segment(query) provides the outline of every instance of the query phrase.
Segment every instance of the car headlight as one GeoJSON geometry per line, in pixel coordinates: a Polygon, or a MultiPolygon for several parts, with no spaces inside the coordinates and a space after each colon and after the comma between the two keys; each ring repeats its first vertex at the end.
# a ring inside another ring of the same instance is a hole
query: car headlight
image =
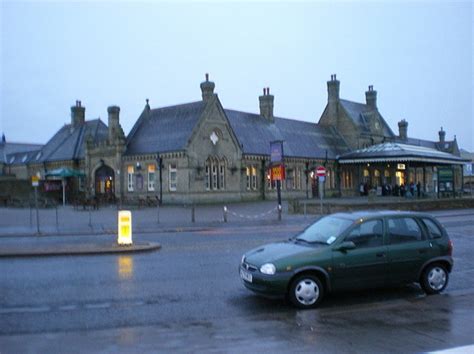
{"type": "Polygon", "coordinates": [[[260,272],[264,274],[271,275],[275,274],[276,270],[276,266],[270,263],[266,263],[260,267],[260,272]]]}
{"type": "Polygon", "coordinates": [[[242,265],[245,261],[245,257],[246,258],[244,254],[241,259],[241,263],[242,265]]]}

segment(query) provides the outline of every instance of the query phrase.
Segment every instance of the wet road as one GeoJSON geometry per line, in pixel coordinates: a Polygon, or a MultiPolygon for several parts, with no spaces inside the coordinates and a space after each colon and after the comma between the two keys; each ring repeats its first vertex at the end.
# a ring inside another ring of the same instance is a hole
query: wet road
{"type": "Polygon", "coordinates": [[[142,254],[10,259],[0,259],[0,353],[35,352],[82,352],[86,351],[123,352],[296,352],[300,351],[341,352],[414,352],[436,350],[474,343],[472,320],[474,316],[474,211],[435,212],[447,229],[454,243],[455,268],[446,291],[443,295],[426,297],[417,286],[336,295],[326,299],[318,310],[298,311],[282,301],[262,299],[244,289],[238,277],[237,267],[243,252],[264,243],[284,239],[304,226],[247,227],[215,229],[203,232],[135,235],[135,239],[161,242],[163,247],[161,251],[142,254]]]}

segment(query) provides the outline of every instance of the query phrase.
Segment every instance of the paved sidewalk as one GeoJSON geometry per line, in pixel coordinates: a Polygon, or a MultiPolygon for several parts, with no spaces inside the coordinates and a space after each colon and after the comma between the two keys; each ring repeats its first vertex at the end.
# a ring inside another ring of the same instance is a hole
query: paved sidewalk
{"type": "MultiPolygon", "coordinates": [[[[88,254],[144,251],[160,249],[158,244],[135,243],[132,247],[117,247],[116,242],[118,209],[114,206],[107,206],[97,210],[82,210],[67,206],[38,210],[39,226],[36,222],[36,210],[27,208],[0,208],[0,256],[23,256],[61,254],[88,254]]],[[[288,203],[284,202],[282,206],[282,217],[279,221],[276,201],[242,203],[228,204],[226,215],[224,211],[224,205],[198,205],[193,208],[189,206],[167,206],[137,209],[132,209],[132,229],[134,233],[186,232],[209,230],[217,228],[271,225],[278,223],[282,225],[306,225],[320,215],[288,214],[288,203]]],[[[342,198],[325,200],[329,202],[350,205],[363,205],[368,204],[367,198],[342,198]]],[[[388,206],[393,205],[395,209],[399,199],[384,198],[383,200],[388,206]]],[[[315,199],[308,202],[316,203],[315,199]]]]}
{"type": "MultiPolygon", "coordinates": [[[[68,206],[55,209],[39,209],[39,228],[36,223],[36,210],[16,208],[0,208],[0,257],[42,256],[61,255],[114,253],[149,251],[157,250],[161,247],[158,243],[134,242],[132,246],[122,247],[116,244],[118,209],[114,206],[109,206],[96,210],[83,210],[68,206]]],[[[279,222],[285,225],[299,223],[303,220],[310,221],[301,215],[288,215],[286,203],[283,209],[282,221],[278,221],[276,202],[262,202],[258,203],[239,203],[227,206],[227,222],[224,222],[224,211],[223,206],[215,205],[195,206],[193,222],[193,208],[185,206],[165,206],[158,208],[152,208],[132,209],[132,229],[134,234],[141,233],[183,232],[207,230],[215,228],[272,224],[279,222]]]]}

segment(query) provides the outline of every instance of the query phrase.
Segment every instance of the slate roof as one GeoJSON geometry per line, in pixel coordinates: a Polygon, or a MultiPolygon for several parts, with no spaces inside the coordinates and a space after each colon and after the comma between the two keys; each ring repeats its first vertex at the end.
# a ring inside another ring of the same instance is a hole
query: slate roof
{"type": "Polygon", "coordinates": [[[72,128],[71,124],[64,125],[44,146],[41,150],[39,155],[35,156],[34,160],[29,161],[40,163],[45,162],[81,159],[85,158],[85,143],[88,136],[90,135],[95,143],[106,140],[108,136],[108,127],[99,119],[86,121],[86,122],[78,127],[72,128]]]}
{"type": "Polygon", "coordinates": [[[178,151],[184,150],[193,130],[204,110],[206,103],[202,101],[148,110],[145,109],[137,121],[127,138],[127,148],[126,155],[143,154],[150,153],[178,151]]]}
{"type": "Polygon", "coordinates": [[[35,150],[33,151],[19,152],[7,155],[6,163],[10,165],[17,165],[26,164],[33,160],[33,161],[40,151],[41,150],[35,150]]]}
{"type": "Polygon", "coordinates": [[[37,150],[42,148],[44,146],[40,144],[31,144],[17,143],[3,142],[1,143],[0,144],[0,163],[7,163],[8,161],[8,155],[13,154],[31,151],[37,150]]]}
{"type": "Polygon", "coordinates": [[[427,147],[421,146],[410,145],[399,143],[394,143],[390,142],[376,145],[343,154],[338,157],[339,163],[358,163],[407,161],[426,162],[446,164],[462,164],[466,161],[461,158],[452,154],[427,147]]]}
{"type": "Polygon", "coordinates": [[[349,150],[343,139],[334,129],[313,123],[275,117],[273,123],[257,114],[248,113],[226,109],[225,113],[244,153],[246,154],[265,155],[270,155],[270,142],[276,140],[283,140],[284,155],[290,157],[319,158],[326,158],[326,152],[329,159],[335,159],[338,154],[349,150]]]}
{"type": "Polygon", "coordinates": [[[425,147],[449,153],[454,155],[459,156],[456,152],[455,154],[456,141],[445,141],[444,143],[426,140],[413,138],[402,139],[398,137],[393,138],[395,139],[391,139],[391,141],[398,143],[425,147]]]}
{"type": "Polygon", "coordinates": [[[403,144],[426,147],[433,149],[438,149],[437,144],[436,142],[427,140],[411,138],[404,139],[398,138],[400,137],[395,137],[392,142],[403,144]]]}
{"type": "MultiPolygon", "coordinates": [[[[348,150],[343,138],[336,133],[332,128],[320,126],[316,124],[288,119],[278,118],[272,123],[260,115],[225,109],[225,113],[232,129],[242,149],[244,154],[269,155],[270,141],[279,140],[284,140],[284,155],[292,157],[325,158],[327,149],[327,157],[334,160],[336,155],[348,150]]],[[[126,155],[144,154],[160,152],[183,151],[186,146],[194,128],[198,122],[207,104],[202,101],[190,103],[148,110],[144,110],[127,138],[127,148],[126,155]]]]}
{"type": "MultiPolygon", "coordinates": [[[[369,109],[366,104],[359,103],[347,100],[341,99],[339,101],[342,106],[352,120],[356,125],[360,127],[363,132],[371,132],[368,125],[369,109]]],[[[395,135],[383,117],[379,114],[382,124],[383,132],[384,136],[393,137],[395,135]]]]}

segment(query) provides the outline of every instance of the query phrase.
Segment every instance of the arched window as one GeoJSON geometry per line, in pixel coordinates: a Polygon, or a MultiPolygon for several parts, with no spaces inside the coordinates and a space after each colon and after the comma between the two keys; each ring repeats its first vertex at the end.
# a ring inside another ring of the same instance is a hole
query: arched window
{"type": "Polygon", "coordinates": [[[226,183],[225,178],[226,180],[226,167],[227,163],[225,158],[219,159],[216,157],[209,157],[206,161],[205,171],[206,173],[205,182],[205,186],[206,190],[221,190],[225,189],[226,183]]]}

